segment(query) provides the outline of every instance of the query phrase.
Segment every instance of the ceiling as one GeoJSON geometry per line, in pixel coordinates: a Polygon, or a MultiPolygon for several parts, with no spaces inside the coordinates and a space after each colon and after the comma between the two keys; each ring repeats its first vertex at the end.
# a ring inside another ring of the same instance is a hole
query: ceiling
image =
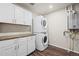
{"type": "Polygon", "coordinates": [[[57,10],[64,8],[69,5],[71,4],[69,3],[33,3],[35,4],[31,3],[18,3],[18,5],[19,5],[27,9],[28,9],[33,12],[38,14],[45,15],[57,10]],[[52,6],[52,8],[49,8],[49,6],[52,6]]]}

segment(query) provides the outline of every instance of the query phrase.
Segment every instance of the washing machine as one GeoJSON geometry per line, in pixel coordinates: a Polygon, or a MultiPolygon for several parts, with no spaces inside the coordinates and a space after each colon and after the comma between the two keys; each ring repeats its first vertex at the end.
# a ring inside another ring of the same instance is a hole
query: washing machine
{"type": "Polygon", "coordinates": [[[39,33],[41,34],[37,34],[36,37],[36,49],[40,51],[41,51],[45,50],[48,46],[48,35],[43,33],[39,33]]]}
{"type": "Polygon", "coordinates": [[[33,32],[36,33],[47,32],[47,19],[43,16],[36,16],[34,20],[33,21],[33,32]]]}

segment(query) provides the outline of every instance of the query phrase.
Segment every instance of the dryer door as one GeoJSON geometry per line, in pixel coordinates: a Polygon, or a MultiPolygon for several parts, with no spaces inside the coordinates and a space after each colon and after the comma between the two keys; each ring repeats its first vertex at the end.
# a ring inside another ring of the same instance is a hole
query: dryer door
{"type": "Polygon", "coordinates": [[[47,22],[45,18],[43,18],[41,22],[42,27],[45,29],[47,28],[47,22]]]}
{"type": "Polygon", "coordinates": [[[48,44],[48,40],[47,36],[44,36],[42,39],[42,41],[43,45],[47,45],[48,44]]]}

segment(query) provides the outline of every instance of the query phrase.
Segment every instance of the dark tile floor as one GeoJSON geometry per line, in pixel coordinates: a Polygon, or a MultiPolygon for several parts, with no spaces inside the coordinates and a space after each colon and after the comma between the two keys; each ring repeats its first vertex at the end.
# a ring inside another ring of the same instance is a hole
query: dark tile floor
{"type": "Polygon", "coordinates": [[[31,56],[79,56],[79,54],[72,52],[67,52],[66,50],[58,48],[54,46],[48,46],[48,48],[43,51],[40,51],[36,50],[30,54],[28,55],[31,56]]]}

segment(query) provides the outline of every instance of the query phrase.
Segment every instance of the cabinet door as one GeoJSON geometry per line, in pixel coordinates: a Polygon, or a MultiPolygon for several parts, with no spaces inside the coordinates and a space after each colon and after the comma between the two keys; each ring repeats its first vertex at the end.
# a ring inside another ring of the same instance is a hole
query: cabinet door
{"type": "Polygon", "coordinates": [[[12,22],[14,18],[14,6],[12,4],[8,3],[1,3],[0,6],[0,22],[11,23],[12,23],[12,22]]]}
{"type": "Polygon", "coordinates": [[[25,25],[32,25],[32,13],[26,10],[25,11],[24,17],[25,25]]]}
{"type": "Polygon", "coordinates": [[[18,50],[17,55],[19,56],[23,56],[27,55],[27,38],[19,38],[18,41],[18,48],[17,52],[18,50]]]}
{"type": "Polygon", "coordinates": [[[15,51],[16,45],[16,39],[12,39],[8,40],[0,41],[0,56],[8,56],[6,55],[11,56],[17,55],[16,54],[16,49],[15,51]]]}
{"type": "Polygon", "coordinates": [[[14,44],[16,44],[16,39],[9,39],[11,40],[6,40],[0,41],[0,48],[5,48],[6,46],[10,46],[14,44]]]}
{"type": "Polygon", "coordinates": [[[30,12],[26,13],[28,14],[28,25],[32,25],[32,13],[30,12]]]}
{"type": "Polygon", "coordinates": [[[29,54],[35,50],[35,36],[30,36],[32,37],[28,37],[28,54],[29,54]]]}
{"type": "Polygon", "coordinates": [[[21,7],[17,6],[15,8],[15,14],[16,24],[24,24],[24,11],[21,7]]]}
{"type": "Polygon", "coordinates": [[[7,46],[5,47],[0,49],[0,56],[16,56],[16,48],[15,50],[16,45],[14,44],[15,45],[7,46]]]}

